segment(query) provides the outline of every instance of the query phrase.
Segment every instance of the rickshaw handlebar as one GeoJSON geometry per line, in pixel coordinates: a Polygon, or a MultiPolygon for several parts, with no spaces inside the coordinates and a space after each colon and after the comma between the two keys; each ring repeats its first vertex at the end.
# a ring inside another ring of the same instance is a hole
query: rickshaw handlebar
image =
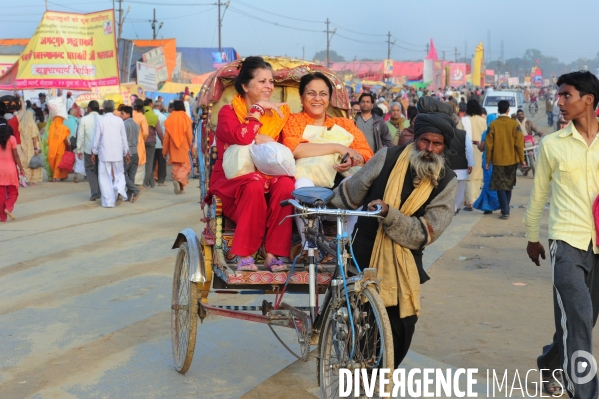
{"type": "Polygon", "coordinates": [[[385,219],[381,216],[379,216],[382,210],[382,206],[378,203],[375,211],[360,211],[340,209],[328,208],[310,208],[303,205],[294,199],[288,199],[280,202],[280,206],[285,206],[292,205],[296,209],[301,212],[305,214],[319,214],[323,215],[346,216],[351,216],[374,217],[385,219]]]}

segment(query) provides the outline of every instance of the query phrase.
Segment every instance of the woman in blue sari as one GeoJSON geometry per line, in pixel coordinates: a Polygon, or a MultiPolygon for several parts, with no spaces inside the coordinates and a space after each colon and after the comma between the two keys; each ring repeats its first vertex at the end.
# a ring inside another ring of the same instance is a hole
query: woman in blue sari
{"type": "MultiPolygon", "coordinates": [[[[476,209],[482,210],[485,214],[492,214],[493,211],[500,209],[500,207],[496,191],[490,190],[490,185],[493,167],[492,165],[488,170],[483,167],[483,186],[479,198],[474,202],[473,207],[476,209]]],[[[486,152],[485,141],[488,129],[483,132],[481,140],[477,147],[482,151],[483,166],[486,162],[486,152]]],[[[492,122],[497,119],[497,114],[492,114],[487,116],[487,127],[489,127],[492,122]]]]}

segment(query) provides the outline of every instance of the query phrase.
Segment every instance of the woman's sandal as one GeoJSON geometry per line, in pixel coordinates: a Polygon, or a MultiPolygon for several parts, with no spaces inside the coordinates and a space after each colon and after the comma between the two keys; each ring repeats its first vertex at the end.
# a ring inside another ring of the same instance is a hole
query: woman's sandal
{"type": "Polygon", "coordinates": [[[251,258],[245,258],[241,259],[237,266],[237,271],[257,271],[258,269],[254,262],[254,259],[250,257],[251,258]]]}
{"type": "Polygon", "coordinates": [[[265,267],[273,273],[278,272],[285,270],[286,270],[286,267],[281,259],[273,258],[270,263],[270,264],[265,267]]]}
{"type": "MultiPolygon", "coordinates": [[[[547,376],[548,372],[544,371],[542,375],[543,385],[543,390],[554,397],[558,397],[562,395],[563,387],[563,383],[558,382],[558,381],[554,376],[554,370],[547,376]]],[[[556,375],[562,382],[563,380],[561,371],[557,371],[556,375]]]]}

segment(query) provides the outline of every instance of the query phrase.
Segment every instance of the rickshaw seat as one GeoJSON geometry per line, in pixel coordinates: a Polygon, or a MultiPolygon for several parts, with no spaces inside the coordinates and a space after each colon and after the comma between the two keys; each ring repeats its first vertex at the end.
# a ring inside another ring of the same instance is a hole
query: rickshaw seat
{"type": "Polygon", "coordinates": [[[297,189],[292,192],[293,197],[299,201],[311,207],[318,206],[322,206],[327,204],[331,201],[334,196],[334,193],[331,189],[323,187],[303,187],[297,189]]]}

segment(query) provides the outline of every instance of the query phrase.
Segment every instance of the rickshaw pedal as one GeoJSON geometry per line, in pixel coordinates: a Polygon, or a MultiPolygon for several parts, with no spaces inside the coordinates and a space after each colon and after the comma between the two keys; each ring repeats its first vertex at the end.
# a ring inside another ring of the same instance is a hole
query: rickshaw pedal
{"type": "Polygon", "coordinates": [[[262,305],[262,313],[265,317],[270,311],[274,310],[274,308],[272,304],[272,302],[269,302],[265,300],[263,300],[262,305]]]}

